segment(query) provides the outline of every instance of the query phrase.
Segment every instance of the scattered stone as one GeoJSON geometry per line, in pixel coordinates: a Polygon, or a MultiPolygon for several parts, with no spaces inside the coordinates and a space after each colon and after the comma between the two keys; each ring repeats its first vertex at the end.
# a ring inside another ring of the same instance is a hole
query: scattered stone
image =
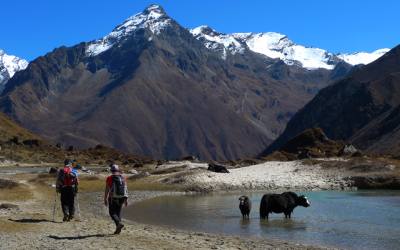
{"type": "Polygon", "coordinates": [[[127,172],[134,175],[138,175],[140,173],[138,171],[134,169],[131,169],[127,172]]]}
{"type": "Polygon", "coordinates": [[[22,143],[23,145],[33,147],[38,147],[42,144],[40,140],[36,139],[27,139],[29,140],[24,140],[22,143]]]}
{"type": "Polygon", "coordinates": [[[358,151],[355,146],[354,146],[351,144],[347,144],[339,151],[339,155],[343,156],[344,155],[352,155],[358,152],[358,151]]]}
{"type": "Polygon", "coordinates": [[[18,209],[19,207],[19,206],[14,204],[8,203],[4,203],[0,204],[0,209],[18,209]]]}

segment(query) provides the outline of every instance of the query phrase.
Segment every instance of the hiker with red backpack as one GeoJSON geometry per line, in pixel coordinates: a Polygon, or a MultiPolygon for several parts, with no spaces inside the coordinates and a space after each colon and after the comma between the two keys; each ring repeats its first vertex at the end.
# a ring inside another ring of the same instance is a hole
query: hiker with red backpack
{"type": "Polygon", "coordinates": [[[70,221],[74,218],[75,208],[74,204],[75,198],[76,193],[77,195],[78,189],[78,176],[77,171],[74,171],[72,167],[72,162],[67,159],[64,162],[64,168],[59,170],[57,178],[56,187],[57,192],[61,194],[61,205],[64,216],[62,221],[70,221]]]}
{"type": "Polygon", "coordinates": [[[112,174],[106,178],[106,185],[104,197],[104,202],[105,206],[108,206],[109,210],[109,214],[115,223],[116,227],[114,234],[119,234],[124,226],[121,221],[121,213],[122,205],[127,206],[128,191],[127,189],[126,178],[122,175],[118,165],[112,164],[110,168],[112,174]]]}

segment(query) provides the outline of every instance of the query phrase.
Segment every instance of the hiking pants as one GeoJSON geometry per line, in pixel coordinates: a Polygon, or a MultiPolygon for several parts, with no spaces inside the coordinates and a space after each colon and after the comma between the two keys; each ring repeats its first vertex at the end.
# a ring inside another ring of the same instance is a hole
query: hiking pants
{"type": "Polygon", "coordinates": [[[117,226],[121,223],[121,213],[122,205],[123,205],[126,198],[112,198],[110,199],[109,200],[109,214],[117,226]]]}
{"type": "Polygon", "coordinates": [[[62,209],[64,216],[74,216],[75,209],[74,204],[75,189],[73,187],[67,186],[68,187],[63,187],[61,190],[61,203],[62,209]]]}

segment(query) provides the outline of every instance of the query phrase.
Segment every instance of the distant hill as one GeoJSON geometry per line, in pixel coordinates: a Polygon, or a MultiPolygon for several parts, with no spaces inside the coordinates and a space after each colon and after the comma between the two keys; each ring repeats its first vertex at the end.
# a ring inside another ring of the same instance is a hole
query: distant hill
{"type": "Polygon", "coordinates": [[[379,59],[372,63],[354,70],[349,76],[333,85],[322,90],[303,108],[290,120],[284,132],[263,154],[269,153],[279,148],[292,138],[307,128],[319,127],[323,129],[329,138],[336,139],[343,139],[355,144],[356,146],[369,152],[399,155],[400,149],[400,46],[397,46],[379,59]]]}

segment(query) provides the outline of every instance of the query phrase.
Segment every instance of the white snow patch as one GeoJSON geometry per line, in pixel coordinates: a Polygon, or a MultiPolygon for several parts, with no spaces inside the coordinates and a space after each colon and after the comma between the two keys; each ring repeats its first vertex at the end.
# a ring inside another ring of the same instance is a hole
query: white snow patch
{"type": "Polygon", "coordinates": [[[255,34],[251,33],[235,33],[232,35],[245,41],[249,48],[253,51],[258,53],[263,54],[271,58],[282,58],[282,54],[280,51],[289,46],[293,45],[293,42],[288,39],[285,35],[279,33],[271,32],[265,33],[259,33],[255,34]]]}
{"type": "Polygon", "coordinates": [[[352,65],[364,64],[368,64],[376,60],[382,56],[390,50],[391,49],[385,48],[384,49],[380,49],[372,52],[371,53],[365,52],[361,52],[350,54],[339,54],[338,57],[348,63],[352,65]]]}
{"type": "Polygon", "coordinates": [[[273,32],[268,32],[266,33],[233,33],[234,36],[242,39],[248,46],[250,50],[267,56],[271,58],[278,58],[282,60],[288,65],[292,65],[298,62],[305,68],[312,70],[313,69],[323,68],[328,69],[333,69],[335,65],[330,62],[334,57],[334,55],[322,49],[307,47],[301,45],[297,45],[286,36],[282,34],[273,32]]]}

